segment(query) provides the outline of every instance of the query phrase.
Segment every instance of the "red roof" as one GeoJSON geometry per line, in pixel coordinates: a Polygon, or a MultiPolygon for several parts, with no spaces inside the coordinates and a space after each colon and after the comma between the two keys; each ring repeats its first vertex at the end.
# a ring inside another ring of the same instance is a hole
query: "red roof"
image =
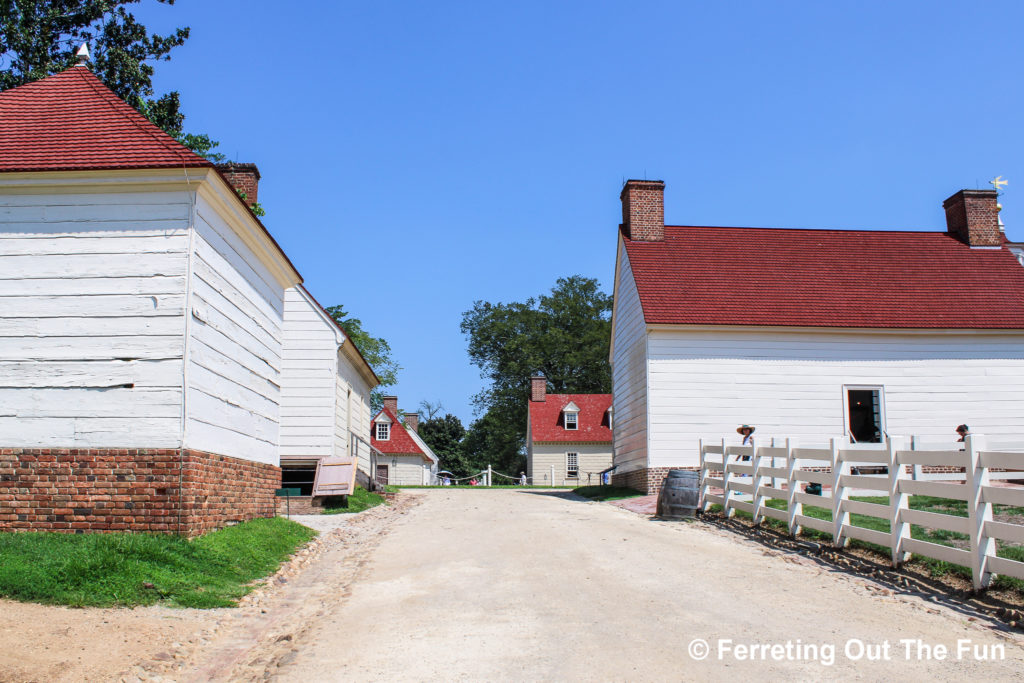
{"type": "Polygon", "coordinates": [[[114,94],[86,66],[76,66],[57,74],[0,93],[0,172],[31,171],[119,169],[125,168],[212,167],[212,163],[182,145],[114,94]]]}
{"type": "Polygon", "coordinates": [[[612,442],[612,431],[609,426],[607,411],[612,405],[612,394],[547,394],[544,401],[529,401],[529,414],[531,437],[534,442],[612,442]],[[573,403],[580,409],[577,430],[567,430],[564,426],[562,411],[569,403],[573,403]]]}
{"type": "Polygon", "coordinates": [[[384,408],[374,417],[375,421],[382,413],[391,419],[391,427],[388,440],[377,440],[375,424],[371,426],[371,445],[387,455],[418,455],[427,457],[414,440],[408,433],[406,428],[390,410],[384,408]]]}
{"type": "Polygon", "coordinates": [[[664,242],[643,242],[623,238],[647,324],[686,324],[893,328],[1024,329],[1024,270],[1007,248],[971,248],[943,232],[864,231],[666,226],[664,242]]]}

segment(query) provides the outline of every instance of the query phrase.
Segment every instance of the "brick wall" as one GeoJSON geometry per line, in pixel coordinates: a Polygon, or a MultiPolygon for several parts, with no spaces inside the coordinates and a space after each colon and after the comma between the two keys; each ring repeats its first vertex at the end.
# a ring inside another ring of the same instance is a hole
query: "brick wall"
{"type": "Polygon", "coordinates": [[[278,516],[283,516],[287,514],[297,515],[322,514],[323,510],[320,499],[314,502],[313,496],[294,496],[289,499],[282,497],[277,497],[276,502],[276,512],[278,516]]]}
{"type": "Polygon", "coordinates": [[[631,488],[649,495],[658,493],[664,480],[671,469],[697,470],[697,467],[672,468],[668,467],[657,467],[655,468],[645,468],[621,474],[613,473],[612,480],[613,485],[631,488]]]}
{"type": "Polygon", "coordinates": [[[280,468],[189,449],[5,449],[0,449],[0,531],[23,530],[45,530],[71,532],[122,530],[179,533],[191,537],[235,522],[274,515],[274,490],[280,486],[280,468]]]}
{"type": "Polygon", "coordinates": [[[946,212],[947,232],[961,241],[972,246],[1002,246],[1002,234],[999,228],[998,218],[999,210],[996,190],[961,190],[944,201],[943,206],[946,212]]]}
{"type": "Polygon", "coordinates": [[[664,241],[664,181],[627,180],[620,195],[622,205],[624,233],[629,239],[647,241],[664,241]]]}
{"type": "Polygon", "coordinates": [[[228,162],[223,164],[218,164],[217,169],[223,174],[225,178],[237,191],[246,195],[245,202],[249,207],[258,202],[258,183],[260,179],[260,174],[255,164],[247,163],[228,162]]]}

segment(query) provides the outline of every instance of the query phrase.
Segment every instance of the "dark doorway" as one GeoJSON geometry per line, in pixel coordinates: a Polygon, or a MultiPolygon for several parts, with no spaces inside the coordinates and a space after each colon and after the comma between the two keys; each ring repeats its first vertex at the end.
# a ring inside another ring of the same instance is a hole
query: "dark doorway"
{"type": "Polygon", "coordinates": [[[883,432],[881,420],[880,390],[876,389],[848,389],[849,428],[852,440],[857,443],[881,443],[883,432]]]}
{"type": "Polygon", "coordinates": [[[384,485],[388,485],[388,466],[378,464],[376,467],[376,480],[378,484],[384,485]]]}
{"type": "Polygon", "coordinates": [[[301,496],[310,496],[312,493],[316,469],[311,467],[284,467],[282,470],[282,488],[299,488],[301,496]]]}

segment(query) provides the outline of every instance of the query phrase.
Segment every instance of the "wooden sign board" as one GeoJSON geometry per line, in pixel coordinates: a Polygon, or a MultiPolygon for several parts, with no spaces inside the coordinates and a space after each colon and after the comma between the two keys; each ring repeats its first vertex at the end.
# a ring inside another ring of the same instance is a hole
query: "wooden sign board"
{"type": "Polygon", "coordinates": [[[323,458],[317,464],[312,496],[328,496],[351,495],[354,491],[357,465],[356,458],[323,458]]]}

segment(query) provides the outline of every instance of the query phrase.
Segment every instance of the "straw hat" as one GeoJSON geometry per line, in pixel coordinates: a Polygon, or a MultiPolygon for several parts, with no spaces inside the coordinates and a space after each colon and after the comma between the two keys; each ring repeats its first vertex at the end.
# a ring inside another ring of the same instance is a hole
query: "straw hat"
{"type": "Polygon", "coordinates": [[[755,427],[748,425],[744,424],[737,428],[737,433],[742,434],[743,434],[743,431],[749,429],[751,433],[751,434],[755,431],[755,427]]]}

